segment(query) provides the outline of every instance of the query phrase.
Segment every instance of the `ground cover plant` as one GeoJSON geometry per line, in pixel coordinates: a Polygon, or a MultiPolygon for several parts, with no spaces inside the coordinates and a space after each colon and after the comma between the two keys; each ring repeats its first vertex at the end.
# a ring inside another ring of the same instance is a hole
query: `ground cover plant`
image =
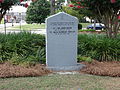
{"type": "MultiPolygon", "coordinates": [[[[22,32],[20,33],[16,33],[10,34],[4,35],[6,34],[0,34],[0,61],[8,60],[12,60],[13,62],[17,59],[20,64],[19,59],[23,61],[26,60],[26,61],[29,60],[30,62],[30,60],[34,62],[34,61],[34,59],[39,61],[35,61],[36,62],[45,62],[45,36],[43,35],[36,34],[32,34],[28,32],[22,32]]],[[[83,56],[92,57],[90,58],[95,59],[101,61],[109,61],[120,60],[120,36],[115,39],[111,39],[106,37],[105,35],[101,34],[98,35],[94,34],[79,34],[78,37],[78,54],[79,56],[83,56]]]]}
{"type": "Polygon", "coordinates": [[[42,35],[33,34],[26,32],[22,32],[17,34],[16,33],[10,34],[4,35],[6,34],[0,34],[0,62],[8,61],[8,60],[14,64],[35,64],[37,62],[43,62],[41,63],[45,62],[45,37],[42,35]]]}
{"type": "Polygon", "coordinates": [[[106,36],[102,34],[96,35],[98,34],[79,34],[78,37],[78,54],[82,56],[88,56],[99,61],[113,61],[118,60],[119,62],[120,58],[120,36],[117,37],[117,39],[111,39],[106,37],[106,36]]]}

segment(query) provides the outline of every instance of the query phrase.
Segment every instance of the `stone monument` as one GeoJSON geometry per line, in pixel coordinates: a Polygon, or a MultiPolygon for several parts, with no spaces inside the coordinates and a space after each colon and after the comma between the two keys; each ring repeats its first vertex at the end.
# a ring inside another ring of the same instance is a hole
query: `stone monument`
{"type": "Polygon", "coordinates": [[[46,21],[46,62],[47,68],[53,70],[57,71],[64,70],[62,71],[71,70],[69,71],[74,70],[79,70],[84,65],[80,64],[77,64],[77,41],[78,25],[78,19],[75,17],[70,15],[63,12],[59,12],[61,13],[58,13],[47,18],[46,21]]]}

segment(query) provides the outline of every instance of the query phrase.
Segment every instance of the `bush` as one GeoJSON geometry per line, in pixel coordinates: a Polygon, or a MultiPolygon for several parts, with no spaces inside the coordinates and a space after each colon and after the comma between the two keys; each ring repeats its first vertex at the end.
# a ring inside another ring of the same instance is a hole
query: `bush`
{"type": "Polygon", "coordinates": [[[70,7],[66,6],[62,6],[62,10],[66,13],[67,13],[78,18],[79,22],[81,22],[83,20],[84,16],[82,13],[82,12],[77,11],[70,7]]]}
{"type": "Polygon", "coordinates": [[[28,64],[28,60],[29,61],[33,63],[34,62],[41,62],[42,60],[42,63],[44,59],[45,61],[45,37],[42,35],[33,34],[26,32],[22,32],[20,33],[15,34],[11,34],[3,35],[5,34],[0,34],[0,61],[3,62],[7,60],[8,60],[14,63],[14,64],[18,64],[22,62],[23,64],[23,62],[27,62],[28,64]]]}
{"type": "Polygon", "coordinates": [[[36,0],[36,1],[31,3],[27,10],[26,15],[26,22],[31,24],[32,23],[40,23],[40,24],[45,22],[45,18],[46,19],[49,14],[50,16],[50,2],[46,0],[36,0]]]}
{"type": "Polygon", "coordinates": [[[82,29],[82,24],[79,23],[78,25],[78,29],[82,29]]]}
{"type": "MultiPolygon", "coordinates": [[[[9,61],[16,65],[26,65],[26,66],[30,65],[34,65],[37,63],[44,63],[46,62],[45,47],[45,36],[37,34],[33,34],[26,32],[23,32],[19,33],[16,34],[14,32],[13,34],[9,34],[5,35],[6,34],[0,34],[0,62],[2,63],[5,61],[9,61]]],[[[94,59],[101,61],[107,61],[120,60],[120,35],[118,35],[118,38],[114,39],[112,39],[105,37],[105,35],[86,34],[79,34],[78,37],[78,61],[84,61],[91,62],[93,58],[94,59]]]]}
{"type": "Polygon", "coordinates": [[[108,38],[104,35],[87,34],[81,34],[79,35],[78,36],[78,54],[82,56],[85,56],[90,57],[97,60],[102,61],[107,61],[120,60],[120,37],[116,38],[117,39],[112,39],[108,38]]]}
{"type": "Polygon", "coordinates": [[[79,62],[84,61],[90,63],[94,60],[90,57],[87,57],[78,55],[77,60],[79,62]]]}

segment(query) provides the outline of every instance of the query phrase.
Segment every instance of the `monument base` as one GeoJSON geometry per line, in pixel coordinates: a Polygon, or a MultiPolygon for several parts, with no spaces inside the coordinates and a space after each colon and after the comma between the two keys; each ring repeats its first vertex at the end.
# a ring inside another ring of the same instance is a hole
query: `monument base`
{"type": "Polygon", "coordinates": [[[75,66],[62,66],[50,67],[47,66],[46,68],[53,71],[77,71],[81,69],[86,65],[83,64],[78,64],[75,66]]]}

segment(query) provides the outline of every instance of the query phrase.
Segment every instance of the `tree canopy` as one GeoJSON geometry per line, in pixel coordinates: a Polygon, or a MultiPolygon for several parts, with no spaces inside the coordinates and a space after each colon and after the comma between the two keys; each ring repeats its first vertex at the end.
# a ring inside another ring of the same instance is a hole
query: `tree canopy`
{"type": "Polygon", "coordinates": [[[50,14],[50,3],[46,0],[37,0],[36,2],[32,2],[28,8],[26,14],[27,14],[26,17],[26,22],[29,23],[40,23],[40,24],[45,22],[45,18],[50,14]]]}
{"type": "Polygon", "coordinates": [[[118,30],[120,26],[120,21],[119,23],[120,15],[120,0],[71,0],[72,4],[73,2],[74,7],[78,7],[76,8],[80,7],[78,8],[81,9],[83,8],[90,11],[94,17],[94,18],[98,20],[104,24],[105,24],[106,30],[105,28],[107,36],[112,38],[116,37],[116,36],[118,32],[118,30]]]}

